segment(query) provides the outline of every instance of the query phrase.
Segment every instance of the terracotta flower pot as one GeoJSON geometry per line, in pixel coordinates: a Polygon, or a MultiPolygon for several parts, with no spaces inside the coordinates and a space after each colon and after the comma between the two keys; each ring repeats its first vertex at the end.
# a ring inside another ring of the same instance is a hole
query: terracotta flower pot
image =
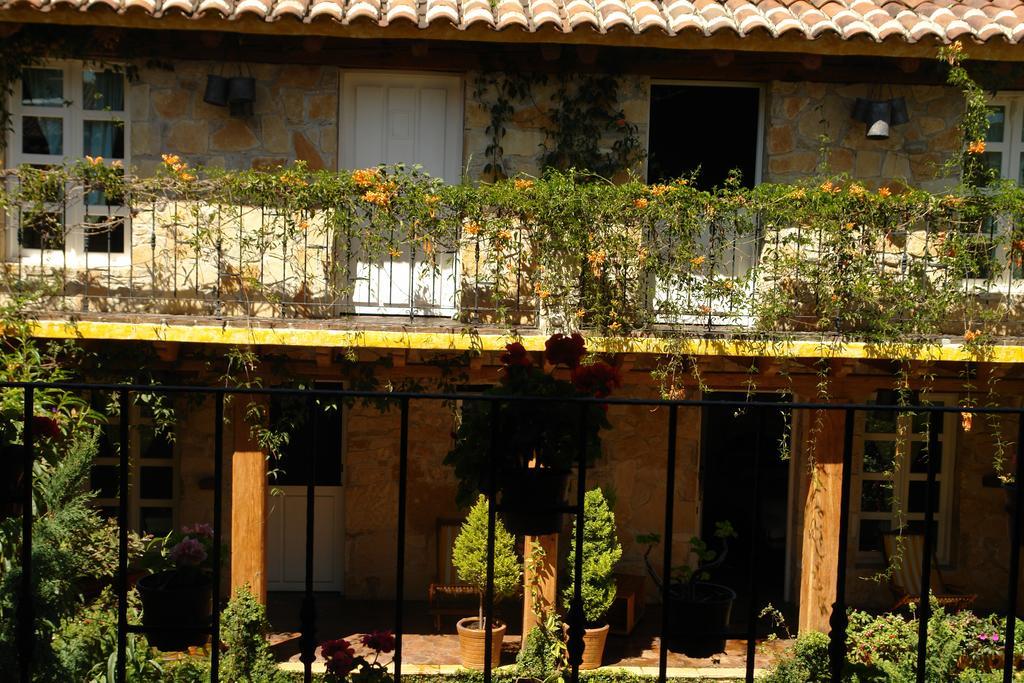
{"type": "MultiPolygon", "coordinates": [[[[610,629],[610,624],[605,624],[604,626],[596,628],[584,628],[584,648],[580,670],[593,670],[601,667],[603,659],[603,654],[610,629]]],[[[567,641],[569,628],[568,624],[563,624],[563,630],[567,641]]]]}
{"type": "MultiPolygon", "coordinates": [[[[478,617],[468,617],[460,620],[457,624],[457,631],[459,636],[460,654],[462,666],[469,669],[484,670],[485,666],[486,646],[486,630],[476,627],[479,621],[478,617]]],[[[501,653],[503,638],[507,628],[505,624],[496,621],[492,631],[491,663],[493,668],[500,665],[501,653]]]]}

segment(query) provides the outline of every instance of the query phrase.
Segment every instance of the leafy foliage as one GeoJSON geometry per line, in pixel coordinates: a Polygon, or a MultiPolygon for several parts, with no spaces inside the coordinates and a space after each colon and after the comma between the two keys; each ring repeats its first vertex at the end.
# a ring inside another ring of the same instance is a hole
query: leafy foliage
{"type": "MultiPolygon", "coordinates": [[[[484,595],[487,585],[488,500],[482,494],[471,509],[455,541],[451,560],[460,579],[480,591],[479,624],[484,625],[484,595]]],[[[512,596],[518,590],[522,576],[518,558],[515,552],[515,540],[496,517],[494,535],[494,558],[493,589],[495,601],[512,596]]]]}
{"type": "Polygon", "coordinates": [[[563,634],[562,622],[556,613],[550,612],[528,633],[516,659],[516,673],[519,678],[530,679],[547,683],[552,683],[563,680],[563,673],[567,665],[567,652],[563,634]]]}
{"type": "MultiPolygon", "coordinates": [[[[728,552],[728,540],[737,536],[730,522],[726,521],[718,521],[714,534],[720,545],[720,550],[713,550],[705,540],[697,536],[691,537],[689,551],[696,561],[696,565],[686,564],[672,568],[672,575],[667,579],[670,583],[670,594],[678,599],[693,600],[698,597],[697,585],[710,580],[714,569],[724,563],[728,552]]],[[[637,542],[646,546],[644,556],[645,565],[649,574],[657,587],[661,588],[663,580],[655,570],[650,561],[650,555],[655,545],[661,542],[661,534],[651,533],[637,536],[637,542]]]]}
{"type": "MultiPolygon", "coordinates": [[[[622,554],[622,547],[618,538],[614,514],[608,501],[600,487],[586,492],[584,506],[585,519],[584,530],[582,582],[581,590],[585,617],[589,625],[598,625],[613,604],[616,596],[616,585],[614,577],[614,569],[622,554]]],[[[568,541],[570,548],[567,561],[568,582],[563,591],[563,602],[567,611],[574,596],[576,521],[568,541]]]]}
{"type": "Polygon", "coordinates": [[[223,679],[235,683],[274,683],[283,679],[266,638],[270,628],[265,606],[261,604],[246,585],[237,589],[221,615],[221,637],[227,649],[222,660],[221,670],[223,679]]]}

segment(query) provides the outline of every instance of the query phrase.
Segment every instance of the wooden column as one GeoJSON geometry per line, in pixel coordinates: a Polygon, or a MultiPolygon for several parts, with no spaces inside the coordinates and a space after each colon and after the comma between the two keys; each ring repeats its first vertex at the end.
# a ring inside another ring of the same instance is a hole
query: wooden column
{"type": "Polygon", "coordinates": [[[253,441],[249,424],[245,418],[246,409],[251,399],[244,396],[237,396],[232,400],[233,448],[231,455],[231,585],[232,592],[246,583],[262,603],[266,603],[266,556],[267,534],[267,476],[266,455],[253,441]]]}
{"type": "Polygon", "coordinates": [[[558,534],[541,536],[526,536],[524,543],[524,553],[530,553],[535,543],[540,545],[545,553],[545,558],[541,569],[534,579],[534,573],[530,569],[530,561],[525,562],[524,579],[525,591],[523,613],[523,636],[524,642],[527,635],[537,622],[531,602],[530,587],[535,579],[538,583],[541,610],[547,612],[557,608],[557,578],[558,534]]]}
{"type": "MultiPolygon", "coordinates": [[[[804,452],[805,461],[813,458],[814,466],[804,470],[806,495],[803,508],[803,524],[801,541],[799,631],[816,630],[829,633],[829,620],[836,595],[837,560],[839,545],[839,528],[845,416],[844,411],[824,411],[820,418],[821,425],[815,439],[814,424],[819,418],[810,410],[807,416],[808,430],[803,436],[805,445],[809,437],[814,440],[814,450],[804,452]]],[[[835,402],[847,402],[837,398],[835,402]]]]}

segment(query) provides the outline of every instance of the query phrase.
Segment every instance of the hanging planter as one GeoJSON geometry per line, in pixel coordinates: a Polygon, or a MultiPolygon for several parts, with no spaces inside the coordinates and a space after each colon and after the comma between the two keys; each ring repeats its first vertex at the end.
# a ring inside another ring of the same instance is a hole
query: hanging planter
{"type": "Polygon", "coordinates": [[[512,533],[535,536],[560,532],[568,477],[579,461],[582,447],[586,466],[594,462],[601,454],[600,430],[610,427],[604,407],[596,403],[582,404],[571,401],[581,397],[606,397],[622,383],[618,369],[603,361],[584,364],[587,353],[583,336],[555,334],[545,344],[546,369],[535,364],[532,356],[520,342],[508,344],[501,358],[500,383],[484,392],[487,397],[511,399],[503,401],[465,401],[453,448],[444,459],[459,480],[458,502],[464,506],[489,489],[492,471],[502,517],[512,533]]]}
{"type": "Polygon", "coordinates": [[[558,508],[567,506],[565,498],[568,486],[569,471],[542,468],[522,468],[502,472],[501,514],[507,527],[515,534],[535,536],[554,534],[561,531],[563,514],[558,508]]]}

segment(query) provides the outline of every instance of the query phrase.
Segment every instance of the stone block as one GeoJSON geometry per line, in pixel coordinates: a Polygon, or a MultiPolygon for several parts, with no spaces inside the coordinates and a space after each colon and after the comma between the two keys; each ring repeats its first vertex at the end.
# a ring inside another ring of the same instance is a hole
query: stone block
{"type": "Polygon", "coordinates": [[[901,152],[888,152],[885,156],[882,169],[882,176],[886,179],[908,179],[911,175],[910,161],[907,155],[901,152]]]}
{"type": "Polygon", "coordinates": [[[138,156],[151,156],[160,154],[160,139],[159,132],[160,124],[147,122],[133,122],[131,130],[131,153],[133,157],[138,156]]]}
{"type": "Polygon", "coordinates": [[[768,132],[768,153],[772,155],[784,154],[793,151],[795,144],[792,127],[787,125],[777,125],[770,128],[768,132]]]}
{"type": "Polygon", "coordinates": [[[289,132],[284,123],[279,117],[273,116],[264,116],[260,118],[260,139],[263,151],[273,153],[287,153],[291,151],[291,144],[289,132]]]}
{"type": "MultiPolygon", "coordinates": [[[[505,153],[511,155],[521,155],[526,156],[539,154],[546,137],[544,133],[539,131],[530,131],[509,129],[502,142],[505,153]]],[[[485,149],[489,141],[484,146],[485,149]]]]}
{"type": "Polygon", "coordinates": [[[132,83],[129,87],[129,116],[134,125],[135,122],[148,121],[150,117],[150,85],[146,83],[132,83]]]}
{"type": "Polygon", "coordinates": [[[781,176],[793,174],[809,174],[815,172],[818,157],[817,153],[809,151],[799,151],[774,157],[769,160],[769,173],[772,177],[771,180],[778,180],[777,176],[781,176]]]}
{"type": "Polygon", "coordinates": [[[279,97],[283,106],[286,121],[289,123],[304,123],[305,119],[305,93],[301,90],[293,88],[281,88],[279,97]]]}
{"type": "Polygon", "coordinates": [[[311,170],[324,170],[326,166],[320,153],[304,134],[295,130],[292,134],[292,139],[296,160],[301,160],[305,161],[311,170]]]}
{"type": "Polygon", "coordinates": [[[326,154],[335,155],[338,150],[338,130],[336,126],[331,125],[329,126],[324,126],[320,128],[320,149],[326,154]]]}
{"type": "Polygon", "coordinates": [[[832,173],[850,173],[854,170],[855,156],[854,151],[844,148],[833,148],[829,156],[829,167],[832,173]]]}
{"type": "Polygon", "coordinates": [[[159,151],[180,154],[201,154],[206,152],[208,148],[208,125],[206,121],[177,121],[164,124],[163,148],[159,151]]]}
{"type": "Polygon", "coordinates": [[[309,97],[308,110],[308,119],[319,120],[336,120],[338,117],[338,98],[336,94],[316,94],[309,97]]]}
{"type": "Polygon", "coordinates": [[[276,79],[284,86],[302,90],[311,90],[317,86],[322,74],[322,70],[320,66],[306,65],[289,65],[281,67],[276,79]]]}
{"type": "Polygon", "coordinates": [[[155,115],[161,119],[174,119],[187,118],[188,116],[192,93],[183,89],[160,89],[152,91],[151,100],[155,115]]]}
{"type": "Polygon", "coordinates": [[[212,150],[229,152],[251,150],[259,145],[259,140],[248,123],[240,119],[230,119],[211,136],[211,146],[212,150]]]}

